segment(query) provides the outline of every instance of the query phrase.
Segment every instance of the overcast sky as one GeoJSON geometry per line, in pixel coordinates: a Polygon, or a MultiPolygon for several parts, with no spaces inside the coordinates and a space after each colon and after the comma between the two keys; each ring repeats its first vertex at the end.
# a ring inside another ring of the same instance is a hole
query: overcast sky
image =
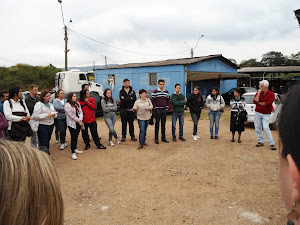
{"type": "MultiPolygon", "coordinates": [[[[280,51],[285,55],[300,52],[300,30],[293,11],[300,8],[300,0],[254,0],[250,1],[240,0],[153,0],[149,1],[143,0],[85,0],[62,0],[65,24],[72,30],[69,34],[68,48],[70,48],[68,66],[104,65],[104,56],[108,56],[108,63],[116,63],[121,64],[135,62],[142,62],[178,58],[186,58],[191,56],[187,44],[190,48],[195,46],[200,36],[204,35],[200,40],[195,51],[194,56],[221,54],[225,57],[236,59],[238,63],[246,59],[255,58],[260,61],[262,54],[271,51],[280,51]],[[124,51],[104,45],[100,42],[129,51],[124,51]],[[69,19],[73,21],[69,26],[69,19]],[[130,52],[142,53],[136,54],[130,52]]],[[[52,64],[57,67],[64,67],[64,37],[63,22],[60,5],[57,0],[14,0],[10,1],[2,1],[0,9],[0,41],[0,66],[11,66],[21,62],[32,65],[47,65],[52,64]]]]}

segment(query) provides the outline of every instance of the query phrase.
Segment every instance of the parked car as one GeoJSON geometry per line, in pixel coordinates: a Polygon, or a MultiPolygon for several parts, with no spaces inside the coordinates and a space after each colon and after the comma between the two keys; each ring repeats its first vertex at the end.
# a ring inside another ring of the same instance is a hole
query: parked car
{"type": "MultiPolygon", "coordinates": [[[[273,103],[274,111],[271,113],[270,118],[269,124],[271,129],[276,129],[280,111],[282,106],[282,100],[281,96],[277,93],[275,93],[275,100],[273,103]]],[[[256,92],[251,92],[243,94],[243,96],[245,99],[246,104],[245,109],[247,111],[248,117],[248,122],[254,123],[254,119],[255,109],[256,105],[253,102],[256,92]]]]}
{"type": "MultiPolygon", "coordinates": [[[[222,95],[223,98],[225,102],[225,104],[229,104],[228,105],[230,104],[230,100],[234,97],[234,92],[235,88],[233,88],[231,89],[225,93],[223,94],[222,95]]],[[[244,93],[253,92],[257,92],[257,89],[252,87],[239,87],[241,90],[241,97],[244,93]]]]}

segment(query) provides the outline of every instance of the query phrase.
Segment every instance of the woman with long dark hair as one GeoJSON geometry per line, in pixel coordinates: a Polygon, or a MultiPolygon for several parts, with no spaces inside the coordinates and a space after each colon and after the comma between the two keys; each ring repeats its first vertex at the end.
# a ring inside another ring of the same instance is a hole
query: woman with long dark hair
{"type": "Polygon", "coordinates": [[[190,110],[191,117],[193,121],[194,125],[193,132],[193,138],[195,141],[199,139],[200,138],[197,134],[198,123],[200,118],[201,113],[203,106],[203,100],[200,89],[197,85],[196,87],[195,85],[194,90],[192,95],[191,93],[187,100],[186,105],[190,110]]]}
{"type": "Polygon", "coordinates": [[[225,103],[223,97],[219,94],[219,90],[217,88],[213,88],[211,91],[211,94],[208,95],[206,99],[206,106],[208,107],[209,111],[208,116],[209,114],[210,122],[210,129],[211,139],[218,139],[219,126],[219,122],[220,118],[225,106],[225,103]],[[214,134],[214,126],[215,128],[215,137],[214,134]]]}
{"type": "Polygon", "coordinates": [[[80,96],[79,103],[81,106],[83,113],[83,121],[85,128],[82,132],[83,139],[85,143],[85,148],[83,149],[88,150],[90,147],[90,142],[88,134],[88,129],[89,127],[94,142],[96,145],[98,149],[106,149],[106,147],[101,144],[99,138],[97,128],[96,118],[95,116],[96,102],[94,98],[90,96],[90,92],[86,89],[84,89],[80,91],[80,96]]]}
{"type": "Polygon", "coordinates": [[[112,98],[112,93],[110,89],[108,87],[104,92],[103,94],[104,96],[101,101],[101,104],[104,116],[105,123],[106,123],[109,129],[109,145],[113,147],[114,145],[114,143],[112,141],[112,137],[113,135],[116,140],[117,144],[120,144],[119,136],[117,134],[114,128],[114,127],[117,117],[116,115],[117,107],[116,101],[112,98]]]}
{"type": "Polygon", "coordinates": [[[8,122],[8,129],[9,139],[11,139],[17,141],[25,141],[26,137],[26,136],[30,136],[33,134],[29,124],[29,120],[31,119],[30,114],[27,107],[25,102],[22,98],[22,90],[20,87],[16,86],[12,86],[9,90],[9,99],[4,102],[3,107],[4,111],[4,115],[8,122]]]}
{"type": "Polygon", "coordinates": [[[52,103],[50,103],[51,97],[51,95],[49,91],[42,91],[42,92],[40,96],[40,101],[35,104],[32,116],[34,120],[35,120],[39,121],[38,134],[39,145],[40,149],[50,154],[49,143],[50,142],[54,126],[54,118],[58,117],[57,116],[57,113],[52,103]]]}
{"type": "Polygon", "coordinates": [[[83,121],[83,113],[80,105],[77,101],[77,97],[76,93],[72,92],[70,92],[67,99],[67,102],[64,107],[66,116],[66,122],[70,132],[71,136],[71,146],[72,156],[71,156],[73,160],[76,160],[77,158],[76,154],[80,154],[84,152],[76,149],[77,147],[77,143],[78,137],[81,127],[83,124],[82,119],[83,121]]]}
{"type": "Polygon", "coordinates": [[[232,133],[232,138],[231,142],[234,142],[235,140],[235,133],[237,130],[238,134],[238,143],[241,143],[241,132],[245,131],[244,130],[244,122],[240,117],[240,113],[243,109],[244,111],[245,103],[245,99],[239,95],[241,95],[241,90],[240,88],[236,88],[234,91],[234,97],[230,100],[231,112],[230,126],[230,130],[232,133]]]}

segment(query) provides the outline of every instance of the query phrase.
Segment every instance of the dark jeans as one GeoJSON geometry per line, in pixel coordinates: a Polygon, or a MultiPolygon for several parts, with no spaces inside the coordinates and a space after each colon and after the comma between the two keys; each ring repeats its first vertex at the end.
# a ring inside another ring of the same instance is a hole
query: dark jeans
{"type": "Polygon", "coordinates": [[[161,139],[165,139],[165,128],[167,113],[167,111],[163,109],[164,110],[155,110],[155,140],[158,140],[159,124],[161,119],[161,139]]]}
{"type": "Polygon", "coordinates": [[[176,138],[176,127],[177,119],[179,119],[179,137],[183,137],[183,133],[184,117],[184,112],[172,112],[172,134],[173,138],[176,138]]]}
{"type": "Polygon", "coordinates": [[[146,136],[148,124],[149,124],[149,120],[138,120],[139,128],[140,128],[139,141],[140,145],[144,145],[146,140],[146,136]]]}
{"type": "Polygon", "coordinates": [[[127,130],[127,122],[129,125],[129,133],[131,137],[135,137],[134,132],[134,123],[135,113],[133,111],[129,111],[125,109],[120,109],[120,113],[122,125],[122,138],[126,138],[127,130]]]}
{"type": "Polygon", "coordinates": [[[100,143],[98,134],[97,129],[97,125],[96,120],[95,122],[89,123],[84,123],[85,129],[86,130],[82,130],[82,136],[84,141],[86,145],[89,145],[90,143],[90,141],[88,133],[88,129],[89,127],[93,140],[97,147],[100,146],[100,143]]]}
{"type": "Polygon", "coordinates": [[[200,118],[201,113],[191,113],[191,115],[194,125],[193,131],[193,135],[197,135],[198,122],[200,118]]]}
{"type": "Polygon", "coordinates": [[[50,154],[49,143],[51,139],[52,131],[53,133],[54,124],[50,125],[47,125],[39,124],[38,132],[39,146],[41,149],[46,147],[49,151],[50,154]]]}
{"type": "Polygon", "coordinates": [[[66,139],[66,131],[67,127],[66,123],[66,119],[57,119],[57,125],[56,129],[58,129],[60,137],[60,140],[61,144],[64,144],[66,139]]]}
{"type": "Polygon", "coordinates": [[[77,148],[77,143],[80,130],[80,126],[77,122],[76,125],[76,129],[72,128],[73,127],[68,126],[71,136],[71,149],[72,153],[75,153],[75,149],[77,148]]]}
{"type": "Polygon", "coordinates": [[[57,118],[55,118],[54,121],[55,130],[55,134],[56,140],[59,140],[59,133],[57,125],[57,118]]]}

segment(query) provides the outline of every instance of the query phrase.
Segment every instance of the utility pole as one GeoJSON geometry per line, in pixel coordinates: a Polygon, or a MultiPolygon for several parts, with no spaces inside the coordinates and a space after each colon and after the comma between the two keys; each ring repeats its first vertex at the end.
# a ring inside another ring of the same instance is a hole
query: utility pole
{"type": "Polygon", "coordinates": [[[68,64],[67,66],[68,63],[67,58],[67,54],[69,50],[68,51],[67,45],[68,41],[67,30],[67,26],[64,27],[65,33],[65,38],[64,36],[65,44],[65,71],[68,71],[68,64]]]}
{"type": "Polygon", "coordinates": [[[105,65],[107,68],[107,57],[105,55],[105,65]]]}
{"type": "Polygon", "coordinates": [[[194,54],[193,48],[191,48],[191,58],[193,58],[193,52],[194,54]]]}

